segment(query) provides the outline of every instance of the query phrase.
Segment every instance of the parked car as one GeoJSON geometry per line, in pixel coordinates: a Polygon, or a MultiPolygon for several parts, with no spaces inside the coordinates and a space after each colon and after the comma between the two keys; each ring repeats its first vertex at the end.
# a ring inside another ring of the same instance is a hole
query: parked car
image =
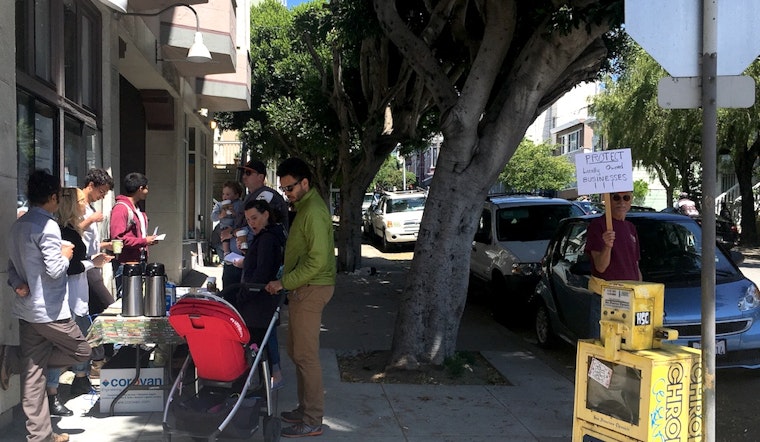
{"type": "Polygon", "coordinates": [[[410,190],[410,191],[387,192],[382,195],[369,216],[371,230],[375,236],[379,237],[384,249],[388,251],[390,244],[416,242],[427,196],[425,191],[410,190]]]}
{"type": "MultiPolygon", "coordinates": [[[[739,234],[738,227],[730,220],[720,215],[716,215],[716,241],[727,249],[730,249],[737,245],[739,240],[739,234]]],[[[666,213],[681,214],[673,207],[661,210],[661,212],[666,213]]],[[[700,215],[690,217],[701,225],[702,216],[700,215]]],[[[684,217],[688,215],[680,215],[684,217]]]]}
{"type": "Polygon", "coordinates": [[[378,197],[375,193],[365,193],[364,196],[362,204],[362,213],[366,212],[366,211],[370,206],[373,203],[377,201],[378,197]]]}
{"type": "MultiPolygon", "coordinates": [[[[641,256],[640,267],[644,281],[661,283],[665,284],[664,305],[664,326],[678,330],[679,337],[675,344],[698,347],[701,339],[701,261],[702,239],[700,226],[690,217],[662,213],[641,212],[628,214],[626,219],[635,225],[639,236],[641,256]]],[[[549,245],[542,263],[541,279],[535,288],[535,332],[540,345],[549,346],[557,337],[572,343],[579,339],[599,337],[600,296],[588,290],[591,267],[590,259],[584,251],[588,224],[596,216],[584,216],[563,220],[549,245]]],[[[723,367],[760,368],[760,293],[756,285],[742,274],[735,263],[743,258],[739,252],[731,252],[732,257],[717,246],[715,255],[716,277],[716,365],[723,367]]]]}
{"type": "Polygon", "coordinates": [[[604,213],[604,205],[596,202],[585,200],[573,200],[572,203],[582,209],[585,214],[589,214],[604,213]]]}
{"type": "Polygon", "coordinates": [[[470,263],[470,272],[472,276],[489,284],[497,302],[506,304],[525,303],[532,292],[538,280],[539,263],[561,219],[584,214],[579,207],[564,199],[525,195],[490,196],[485,202],[476,233],[473,240],[470,263]]]}

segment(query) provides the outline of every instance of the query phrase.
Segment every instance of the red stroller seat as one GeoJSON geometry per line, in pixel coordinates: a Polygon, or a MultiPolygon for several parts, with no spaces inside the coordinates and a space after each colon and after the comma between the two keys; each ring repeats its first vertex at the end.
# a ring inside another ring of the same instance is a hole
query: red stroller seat
{"type": "Polygon", "coordinates": [[[170,309],[169,322],[178,334],[186,340],[199,377],[204,379],[223,382],[234,381],[249,369],[251,362],[244,348],[251,337],[243,319],[234,307],[223,299],[214,295],[204,295],[182,298],[170,309]]]}

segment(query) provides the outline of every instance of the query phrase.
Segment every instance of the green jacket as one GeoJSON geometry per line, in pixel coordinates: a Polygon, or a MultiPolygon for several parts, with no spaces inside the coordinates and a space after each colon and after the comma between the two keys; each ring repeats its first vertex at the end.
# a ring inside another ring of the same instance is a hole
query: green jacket
{"type": "Polygon", "coordinates": [[[283,287],[289,291],[307,285],[335,285],[336,277],[336,265],[334,245],[332,219],[324,201],[315,189],[310,189],[301,200],[295,202],[296,216],[290,228],[285,248],[284,269],[282,280],[283,287]]]}

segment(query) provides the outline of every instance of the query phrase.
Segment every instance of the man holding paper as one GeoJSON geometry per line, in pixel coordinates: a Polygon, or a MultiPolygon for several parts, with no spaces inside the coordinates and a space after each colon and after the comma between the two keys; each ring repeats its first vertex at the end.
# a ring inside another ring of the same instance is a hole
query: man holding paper
{"type": "Polygon", "coordinates": [[[611,193],[607,209],[608,214],[594,219],[589,224],[585,251],[590,254],[592,262],[592,275],[605,280],[642,280],[641,272],[638,265],[640,257],[639,241],[635,226],[631,222],[624,220],[631,207],[632,199],[632,191],[611,193]],[[608,228],[605,218],[611,215],[612,229],[608,228]]]}
{"type": "Polygon", "coordinates": [[[123,194],[116,197],[116,202],[111,211],[110,234],[112,240],[118,239],[123,241],[123,250],[117,257],[119,265],[114,274],[117,285],[117,292],[121,292],[121,276],[124,263],[137,262],[147,262],[148,252],[148,246],[156,244],[158,240],[156,234],[146,236],[148,229],[148,218],[146,213],[140,209],[139,204],[147,199],[148,189],[148,180],[146,176],[140,173],[134,172],[126,176],[123,185],[123,194]]]}

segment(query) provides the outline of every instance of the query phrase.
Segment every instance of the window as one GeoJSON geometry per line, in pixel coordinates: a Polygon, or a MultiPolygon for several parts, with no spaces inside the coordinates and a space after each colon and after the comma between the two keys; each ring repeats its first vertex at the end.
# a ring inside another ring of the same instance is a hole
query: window
{"type": "Polygon", "coordinates": [[[47,169],[55,175],[61,176],[66,186],[81,186],[88,169],[102,166],[102,155],[99,137],[98,121],[100,46],[100,14],[88,0],[64,0],[60,1],[42,0],[16,0],[17,136],[18,166],[18,195],[24,195],[28,174],[36,169],[47,169]]]}
{"type": "Polygon", "coordinates": [[[576,131],[569,134],[568,133],[567,140],[568,140],[567,147],[567,152],[573,152],[577,150],[578,150],[580,143],[579,144],[580,131],[576,131]]]}
{"type": "Polygon", "coordinates": [[[573,152],[581,148],[581,129],[568,133],[562,135],[558,135],[557,140],[557,144],[560,146],[559,149],[561,155],[573,152]]]}
{"type": "Polygon", "coordinates": [[[21,93],[17,94],[17,140],[18,162],[17,166],[18,192],[19,197],[25,195],[28,176],[36,169],[46,169],[54,173],[57,169],[56,157],[54,153],[55,138],[54,123],[57,118],[56,109],[35,99],[28,94],[21,93]]]}

